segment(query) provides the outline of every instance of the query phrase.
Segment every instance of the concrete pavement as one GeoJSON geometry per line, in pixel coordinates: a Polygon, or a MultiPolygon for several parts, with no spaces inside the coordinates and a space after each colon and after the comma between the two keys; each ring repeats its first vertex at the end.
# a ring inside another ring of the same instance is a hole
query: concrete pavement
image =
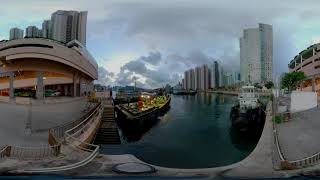
{"type": "Polygon", "coordinates": [[[48,132],[47,130],[51,127],[80,118],[85,112],[83,111],[86,106],[86,100],[82,98],[77,100],[51,104],[43,104],[43,103],[28,105],[21,105],[6,103],[0,103],[0,147],[5,145],[28,146],[39,146],[42,144],[47,144],[48,132]],[[30,127],[31,131],[31,134],[25,129],[30,127]]]}
{"type": "Polygon", "coordinates": [[[320,151],[320,141],[318,140],[320,136],[320,108],[314,108],[305,111],[292,114],[292,117],[290,121],[276,125],[278,131],[278,135],[280,146],[284,156],[288,160],[296,160],[305,158],[314,154],[320,151]]]}

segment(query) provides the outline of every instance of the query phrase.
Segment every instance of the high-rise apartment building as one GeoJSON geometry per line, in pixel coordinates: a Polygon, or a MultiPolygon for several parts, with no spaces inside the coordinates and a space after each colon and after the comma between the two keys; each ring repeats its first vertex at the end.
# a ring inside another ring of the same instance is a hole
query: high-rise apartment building
{"type": "Polygon", "coordinates": [[[189,71],[185,71],[184,74],[184,89],[187,90],[189,89],[189,71]]]}
{"type": "Polygon", "coordinates": [[[217,61],[214,61],[210,66],[210,88],[217,88],[221,86],[221,82],[220,84],[221,78],[221,66],[220,68],[221,64],[217,61]]]}
{"type": "Polygon", "coordinates": [[[65,43],[69,42],[73,40],[78,40],[81,44],[86,45],[86,33],[87,15],[87,11],[82,12],[72,11],[65,11],[59,10],[55,12],[54,12],[51,17],[52,33],[52,38],[58,41],[65,43]]]}
{"type": "Polygon", "coordinates": [[[225,85],[223,80],[224,74],[224,70],[222,66],[220,65],[222,64],[218,64],[218,68],[219,80],[219,87],[221,87],[225,85]]]}
{"type": "Polygon", "coordinates": [[[188,88],[192,90],[196,90],[195,83],[195,73],[194,69],[190,69],[188,73],[189,77],[188,80],[189,82],[188,83],[189,87],[188,88]]]}
{"type": "Polygon", "coordinates": [[[23,38],[23,30],[18,28],[11,28],[10,31],[10,35],[9,39],[11,40],[23,38]]]}
{"type": "Polygon", "coordinates": [[[26,29],[26,37],[29,38],[37,38],[42,37],[42,31],[35,26],[28,26],[26,29]]]}
{"type": "Polygon", "coordinates": [[[195,70],[195,90],[200,90],[201,86],[201,68],[200,67],[196,67],[195,70]]]}
{"type": "Polygon", "coordinates": [[[243,37],[239,38],[240,44],[240,67],[241,81],[246,82],[260,83],[261,82],[272,81],[272,75],[273,53],[273,39],[272,26],[270,25],[260,23],[258,28],[251,28],[243,30],[243,37]]]}
{"type": "Polygon", "coordinates": [[[240,77],[239,73],[232,71],[224,71],[224,70],[220,62],[216,61],[212,62],[214,63],[208,65],[204,64],[188,70],[184,72],[184,77],[182,80],[183,88],[186,90],[191,90],[206,91],[210,89],[218,88],[218,87],[234,85],[234,84],[239,82],[239,77],[240,77]]]}
{"type": "Polygon", "coordinates": [[[201,85],[200,90],[205,91],[209,89],[209,78],[208,65],[205,64],[201,66],[201,76],[200,83],[201,85]]]}
{"type": "Polygon", "coordinates": [[[50,39],[52,38],[51,33],[51,21],[49,20],[44,20],[42,24],[42,37],[45,38],[50,39]]]}

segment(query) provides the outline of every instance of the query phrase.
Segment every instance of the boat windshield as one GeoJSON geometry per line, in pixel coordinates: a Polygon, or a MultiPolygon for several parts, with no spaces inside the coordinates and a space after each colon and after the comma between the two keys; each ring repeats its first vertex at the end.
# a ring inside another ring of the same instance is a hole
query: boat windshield
{"type": "Polygon", "coordinates": [[[254,88],[242,88],[241,91],[240,97],[243,97],[241,98],[246,97],[251,97],[249,98],[254,97],[255,97],[255,92],[254,88]]]}

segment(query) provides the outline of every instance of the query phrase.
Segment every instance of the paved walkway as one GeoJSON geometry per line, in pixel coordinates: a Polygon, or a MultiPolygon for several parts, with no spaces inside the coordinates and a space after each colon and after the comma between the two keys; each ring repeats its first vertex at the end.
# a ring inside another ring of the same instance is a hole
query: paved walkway
{"type": "Polygon", "coordinates": [[[320,151],[320,143],[319,139],[320,135],[320,109],[314,108],[309,110],[301,112],[295,113],[292,116],[292,120],[285,123],[277,124],[278,134],[279,141],[281,149],[285,158],[289,160],[295,160],[304,158],[312,155],[320,151]]]}
{"type": "Polygon", "coordinates": [[[74,120],[81,117],[84,113],[83,111],[86,106],[85,99],[77,99],[79,100],[61,103],[53,104],[40,104],[29,106],[31,105],[19,105],[7,103],[0,103],[0,113],[1,117],[0,124],[0,147],[8,144],[12,145],[25,146],[39,146],[42,144],[47,144],[48,132],[47,130],[51,127],[70,121],[74,120]],[[31,128],[31,135],[29,130],[25,128],[31,128]]]}
{"type": "MultiPolygon", "coordinates": [[[[272,123],[270,113],[271,107],[269,104],[268,109],[268,115],[266,119],[266,123],[264,128],[263,133],[258,144],[254,151],[246,158],[240,162],[231,165],[220,167],[214,168],[192,169],[180,169],[160,167],[151,165],[158,171],[155,173],[149,176],[177,176],[184,177],[189,176],[198,177],[219,177],[223,176],[228,177],[259,177],[263,178],[268,177],[281,177],[285,175],[281,172],[273,170],[272,157],[273,140],[272,127],[272,123]]],[[[112,167],[117,164],[135,162],[144,163],[132,155],[123,154],[125,155],[99,155],[95,160],[84,166],[76,169],[62,172],[57,172],[56,174],[70,175],[85,176],[101,176],[120,175],[112,171],[112,167]]]]}

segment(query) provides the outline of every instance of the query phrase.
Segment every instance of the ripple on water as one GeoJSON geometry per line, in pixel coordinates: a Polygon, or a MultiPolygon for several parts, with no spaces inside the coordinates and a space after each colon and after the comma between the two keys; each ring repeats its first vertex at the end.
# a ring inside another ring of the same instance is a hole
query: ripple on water
{"type": "Polygon", "coordinates": [[[259,139],[250,140],[246,137],[241,136],[230,130],[229,114],[232,106],[238,97],[233,96],[210,94],[198,94],[195,96],[179,96],[173,95],[172,97],[170,110],[164,116],[160,118],[158,122],[152,129],[145,133],[139,141],[130,143],[123,140],[123,144],[115,146],[106,145],[102,147],[102,152],[114,154],[128,153],[133,154],[142,160],[155,165],[177,168],[200,168],[222,166],[237,162],[245,158],[253,149],[259,139]]]}

